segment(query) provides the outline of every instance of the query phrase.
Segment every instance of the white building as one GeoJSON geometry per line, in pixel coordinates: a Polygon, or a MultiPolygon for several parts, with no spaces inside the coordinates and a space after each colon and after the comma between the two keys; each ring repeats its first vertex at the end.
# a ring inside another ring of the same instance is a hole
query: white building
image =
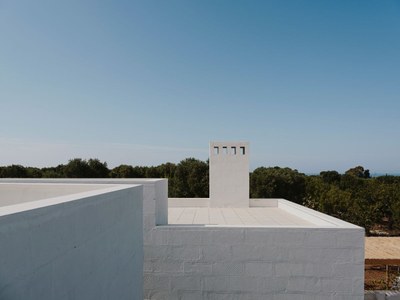
{"type": "MultiPolygon", "coordinates": [[[[3,182],[40,183],[49,186],[68,184],[72,187],[77,185],[104,186],[111,184],[112,188],[123,189],[122,184],[128,184],[132,190],[143,186],[143,248],[144,258],[143,293],[135,288],[142,283],[137,275],[140,271],[140,250],[134,247],[133,239],[140,244],[141,239],[137,234],[138,224],[133,222],[128,225],[133,234],[127,238],[126,228],[118,227],[123,234],[119,237],[114,237],[117,231],[110,232],[110,236],[92,246],[107,246],[111,237],[116,246],[113,251],[122,251],[133,260],[121,274],[115,266],[114,279],[125,280],[124,291],[118,299],[180,299],[266,299],[281,300],[345,299],[360,300],[364,298],[364,229],[282,199],[248,199],[248,161],[249,147],[247,143],[235,142],[219,143],[210,143],[210,198],[192,199],[167,198],[167,180],[112,179],[42,180],[3,180],[3,182]],[[224,186],[221,190],[216,182],[224,186]]],[[[105,231],[105,224],[116,221],[116,213],[108,214],[106,209],[101,215],[90,215],[90,210],[86,209],[85,224],[94,230],[94,234],[100,234],[95,229],[98,223],[105,231]]],[[[70,287],[74,292],[75,298],[64,297],[59,299],[98,299],[95,291],[89,288],[85,295],[92,295],[83,298],[81,285],[74,281],[70,287]],[[80,288],[74,287],[75,282],[80,288]]],[[[58,263],[51,269],[61,273],[74,274],[74,269],[67,266],[81,262],[85,257],[78,256],[67,263],[58,263]]],[[[7,213],[0,217],[0,230],[11,238],[12,234],[6,233],[14,227],[6,225],[7,213]]],[[[51,243],[53,236],[45,230],[41,233],[44,249],[47,242],[51,243]]],[[[98,279],[100,284],[109,279],[108,275],[101,273],[93,277],[92,284],[98,279]]],[[[46,223],[47,215],[47,211],[38,215],[36,224],[46,223]]],[[[36,271],[33,267],[27,274],[29,290],[36,271]]],[[[103,287],[113,294],[122,284],[103,287]]],[[[45,208],[54,202],[50,199],[40,203],[45,208]]],[[[70,222],[59,212],[54,218],[61,218],[62,222],[70,222]]],[[[110,264],[120,265],[122,259],[110,260],[110,264]]],[[[52,280],[52,286],[59,286],[61,278],[52,280]]],[[[0,253],[14,257],[9,248],[0,253]]],[[[55,247],[63,252],[64,244],[55,243],[55,247]]],[[[110,201],[110,210],[115,213],[114,202],[110,201]]],[[[47,285],[39,284],[39,290],[46,290],[47,285]]],[[[21,238],[14,238],[15,246],[19,245],[21,238]]],[[[141,202],[137,194],[131,201],[141,202]]],[[[0,269],[0,279],[7,274],[0,269]]],[[[0,286],[0,299],[5,288],[0,286]]],[[[97,264],[91,264],[93,268],[97,271],[97,264]]],[[[103,295],[103,299],[115,299],[103,295]]],[[[79,215],[80,208],[73,210],[79,215]]],[[[66,238],[72,233],[63,233],[66,238]]],[[[61,226],[67,232],[69,227],[61,226]]],[[[61,254],[52,259],[62,258],[61,254]]],[[[136,221],[142,218],[136,216],[136,221]]],[[[36,280],[36,284],[43,282],[36,280]]]]}

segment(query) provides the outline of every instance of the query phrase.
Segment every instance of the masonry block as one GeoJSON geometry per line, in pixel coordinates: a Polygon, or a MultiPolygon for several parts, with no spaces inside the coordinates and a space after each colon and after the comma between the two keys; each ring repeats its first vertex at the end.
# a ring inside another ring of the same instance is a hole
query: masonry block
{"type": "Polygon", "coordinates": [[[224,275],[239,276],[243,276],[244,274],[244,263],[232,262],[216,262],[212,264],[212,271],[213,275],[224,275]]]}
{"type": "Polygon", "coordinates": [[[280,276],[276,273],[275,268],[276,268],[274,263],[256,262],[248,262],[246,263],[245,264],[245,275],[248,276],[269,277],[276,275],[280,276]]]}
{"type": "Polygon", "coordinates": [[[198,274],[203,276],[207,276],[212,274],[212,263],[197,262],[187,261],[185,262],[184,263],[184,273],[187,274],[198,274]]]}
{"type": "Polygon", "coordinates": [[[174,292],[174,290],[183,291],[199,291],[201,290],[202,282],[202,276],[198,275],[185,275],[181,276],[175,276],[171,278],[171,288],[174,292]]]}

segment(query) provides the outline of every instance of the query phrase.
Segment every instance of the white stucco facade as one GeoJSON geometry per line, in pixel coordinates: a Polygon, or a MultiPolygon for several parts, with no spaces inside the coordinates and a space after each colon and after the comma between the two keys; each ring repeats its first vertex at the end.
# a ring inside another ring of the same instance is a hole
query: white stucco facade
{"type": "Polygon", "coordinates": [[[139,185],[108,185],[48,184],[0,183],[0,299],[59,299],[143,299],[143,211],[143,187],[139,185]]]}

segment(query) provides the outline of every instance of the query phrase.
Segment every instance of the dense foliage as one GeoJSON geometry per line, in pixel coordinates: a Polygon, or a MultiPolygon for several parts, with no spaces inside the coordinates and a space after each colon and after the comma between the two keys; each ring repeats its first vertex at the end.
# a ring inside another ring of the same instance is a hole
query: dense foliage
{"type": "MultiPolygon", "coordinates": [[[[358,165],[341,174],[336,171],[324,171],[317,175],[306,175],[290,168],[270,167],[261,167],[254,170],[250,175],[250,197],[255,198],[284,198],[361,226],[365,227],[367,234],[383,232],[398,235],[400,231],[400,176],[383,176],[371,178],[369,171],[358,165]]],[[[193,158],[186,159],[177,164],[167,163],[156,166],[138,166],[122,165],[108,170],[107,163],[94,159],[85,160],[77,158],[70,160],[67,164],[48,168],[37,168],[15,165],[0,167],[0,178],[7,178],[158,178],[169,178],[169,197],[208,197],[209,193],[208,181],[209,175],[208,161],[204,162],[193,158]]]]}

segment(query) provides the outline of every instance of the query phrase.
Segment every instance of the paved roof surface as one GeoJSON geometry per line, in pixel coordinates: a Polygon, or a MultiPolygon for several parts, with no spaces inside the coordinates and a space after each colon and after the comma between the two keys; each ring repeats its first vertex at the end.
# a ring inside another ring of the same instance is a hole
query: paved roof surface
{"type": "Polygon", "coordinates": [[[195,207],[170,207],[168,210],[168,224],[186,224],[190,225],[194,224],[215,225],[228,225],[261,226],[313,226],[314,224],[306,220],[277,207],[261,207],[239,208],[223,208],[195,207]]]}

